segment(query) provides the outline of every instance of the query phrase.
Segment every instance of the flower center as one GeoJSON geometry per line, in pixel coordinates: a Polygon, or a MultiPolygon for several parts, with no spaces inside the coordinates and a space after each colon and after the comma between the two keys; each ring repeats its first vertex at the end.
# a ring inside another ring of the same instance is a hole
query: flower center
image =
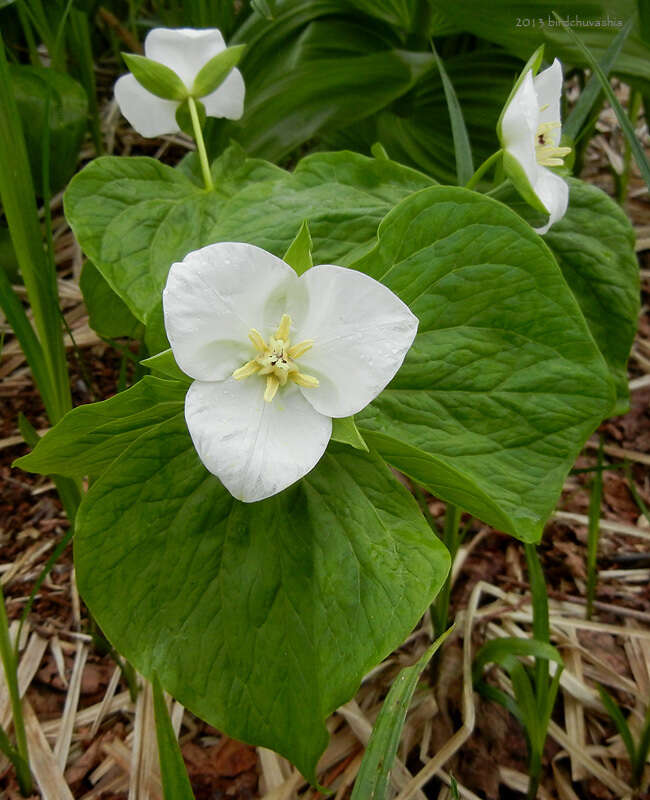
{"type": "Polygon", "coordinates": [[[535,135],[535,142],[536,160],[542,166],[562,166],[564,158],[571,152],[571,148],[567,147],[559,147],[555,146],[552,139],[549,134],[553,130],[560,127],[560,122],[547,122],[540,124],[535,135]]]}
{"type": "Polygon", "coordinates": [[[306,340],[291,346],[289,336],[291,324],[290,315],[284,314],[274,336],[269,337],[268,344],[254,327],[249,332],[249,337],[257,352],[255,357],[233,372],[233,376],[237,381],[254,374],[266,376],[266,385],[264,396],[265,402],[272,402],[280,386],[284,386],[289,380],[302,387],[315,388],[320,384],[315,377],[301,373],[295,361],[313,346],[313,340],[306,340]]]}

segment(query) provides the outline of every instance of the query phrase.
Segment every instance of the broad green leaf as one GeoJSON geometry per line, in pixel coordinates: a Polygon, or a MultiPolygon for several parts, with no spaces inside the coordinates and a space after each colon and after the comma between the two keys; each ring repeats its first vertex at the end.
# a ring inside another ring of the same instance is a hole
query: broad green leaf
{"type": "Polygon", "coordinates": [[[41,438],[33,451],[15,461],[14,465],[27,471],[63,475],[80,478],[86,475],[98,476],[131,444],[142,434],[166,420],[182,412],[187,386],[181,383],[147,376],[126,391],[104,401],[78,407],[69,412],[58,425],[41,438]]]}
{"type": "Polygon", "coordinates": [[[390,463],[441,497],[491,524],[526,541],[536,541],[559,496],[566,475],[589,434],[612,409],[615,393],[605,364],[592,339],[577,304],[548,248],[526,223],[502,204],[464,189],[437,186],[417,193],[400,203],[380,225],[377,247],[353,266],[386,283],[419,317],[418,335],[399,373],[384,392],[355,419],[369,446],[377,448],[390,463]]]}
{"type": "Polygon", "coordinates": [[[51,69],[21,65],[10,65],[11,84],[22,123],[36,194],[42,194],[43,154],[43,139],[45,126],[49,126],[50,164],[49,168],[50,192],[56,192],[65,185],[75,170],[81,145],[87,124],[88,102],[83,86],[69,76],[51,69]]]}
{"type": "Polygon", "coordinates": [[[431,53],[405,50],[397,31],[377,21],[361,16],[344,0],[291,0],[279,3],[273,23],[254,16],[239,30],[234,40],[247,43],[248,48],[240,66],[246,82],[246,110],[242,119],[236,122],[217,120],[210,125],[213,152],[222,149],[230,139],[238,140],[251,155],[277,160],[324,130],[332,130],[352,123],[374,113],[408,92],[420,77],[434,65],[431,53]]]}
{"type": "Polygon", "coordinates": [[[376,721],[354,785],[351,800],[386,800],[389,775],[396,755],[409,705],[421,674],[431,658],[443,643],[449,632],[448,630],[430,646],[416,663],[409,667],[402,669],[393,683],[380,711],[376,721]]]}
{"type": "Polygon", "coordinates": [[[283,257],[283,260],[292,267],[300,275],[312,267],[313,263],[311,253],[313,244],[311,238],[307,221],[303,221],[299,231],[283,257]]]}
{"type": "MultiPolygon", "coordinates": [[[[456,184],[457,177],[455,149],[444,85],[439,71],[435,69],[422,78],[409,93],[375,115],[331,134],[326,131],[322,138],[331,148],[368,149],[375,141],[380,141],[394,160],[422,169],[441,182],[456,184]]],[[[496,125],[503,106],[523,65],[521,60],[498,49],[479,49],[474,51],[446,56],[444,64],[449,80],[455,91],[471,143],[475,163],[481,163],[498,148],[496,125]]]]}
{"type": "Polygon", "coordinates": [[[123,58],[129,70],[140,84],[151,93],[158,97],[169,100],[183,101],[189,93],[187,88],[179,76],[171,69],[163,64],[137,54],[122,53],[123,58]]]}
{"type": "Polygon", "coordinates": [[[246,159],[236,151],[223,155],[229,169],[213,193],[208,193],[184,174],[153,159],[137,157],[132,158],[104,157],[95,159],[71,181],[64,198],[66,215],[81,246],[114,290],[140,321],[160,303],[161,294],[171,263],[181,259],[191,250],[214,241],[210,232],[220,211],[232,195],[248,184],[286,173],[264,162],[246,159]]]}
{"type": "MultiPolygon", "coordinates": [[[[420,4],[415,0],[350,0],[351,4],[372,17],[376,17],[391,25],[409,32],[414,30],[414,24],[418,17],[418,8],[420,4]]],[[[415,31],[422,34],[426,37],[429,31],[415,31]]]]}
{"type": "Polygon", "coordinates": [[[161,780],[165,800],[195,800],[177,738],[174,732],[161,685],[155,671],[152,678],[156,730],[161,780]]]}
{"type": "Polygon", "coordinates": [[[113,290],[99,271],[90,260],[85,262],[80,278],[80,287],[89,316],[89,326],[101,336],[108,338],[117,338],[122,337],[141,338],[142,332],[142,325],[133,315],[125,303],[113,290]]]}
{"type": "Polygon", "coordinates": [[[82,248],[138,319],[145,321],[157,315],[159,330],[161,294],[171,264],[195,249],[217,241],[242,241],[256,244],[282,257],[305,219],[309,221],[316,263],[340,263],[357,249],[365,250],[373,242],[380,219],[401,199],[412,192],[430,185],[431,180],[410,168],[349,153],[318,154],[302,160],[293,174],[262,161],[245,158],[239,148],[230,148],[212,167],[216,190],[209,193],[193,181],[189,170],[175,170],[148,158],[97,158],[72,180],[65,196],[65,213],[82,248]]]}
{"type": "Polygon", "coordinates": [[[238,45],[227,48],[216,55],[207,63],[203,66],[195,78],[192,90],[192,96],[199,98],[204,97],[217,89],[225,79],[233,68],[239,63],[245,49],[246,45],[238,45]]]}
{"type": "MultiPolygon", "coordinates": [[[[612,39],[636,12],[636,0],[602,0],[586,3],[577,3],[573,0],[525,0],[514,5],[508,0],[497,0],[489,5],[479,0],[468,0],[462,3],[450,3],[445,0],[431,0],[434,10],[445,22],[447,29],[456,32],[467,32],[500,45],[525,60],[538,45],[545,44],[545,58],[550,61],[557,56],[564,64],[585,67],[590,66],[578,46],[565,37],[553,15],[554,11],[571,24],[582,42],[592,51],[597,60],[602,58],[612,39]]],[[[641,38],[638,21],[628,39],[614,71],[625,80],[647,88],[650,80],[650,63],[648,47],[641,38]]]]}
{"type": "MultiPolygon", "coordinates": [[[[570,194],[567,214],[546,233],[543,239],[550,248],[579,304],[592,334],[608,365],[616,385],[617,401],[614,413],[625,413],[629,406],[627,363],[636,331],[640,302],[639,272],[634,248],[635,234],[625,214],[616,203],[597,187],[569,177],[570,194]]],[[[535,225],[540,222],[510,188],[496,195],[535,225]]]]}
{"type": "Polygon", "coordinates": [[[143,360],[141,364],[156,372],[160,373],[164,376],[168,378],[186,383],[191,383],[192,379],[182,371],[176,362],[172,351],[170,348],[161,352],[156,355],[143,360]]]}
{"type": "Polygon", "coordinates": [[[332,440],[340,443],[347,444],[357,449],[369,452],[369,448],[364,440],[357,427],[353,417],[348,417],[344,418],[336,418],[332,420],[332,440]]]}
{"type": "Polygon", "coordinates": [[[204,719],[235,738],[274,749],[292,760],[306,777],[315,782],[315,765],[328,740],[324,721],[331,712],[354,694],[364,674],[404,639],[439,588],[449,568],[449,556],[421,517],[416,503],[377,456],[334,444],[310,474],[280,495],[248,505],[236,501],[199,463],[181,412],[140,436],[104,473],[85,496],[76,522],[75,561],[81,594],[110,642],[146,677],[156,672],[166,690],[204,719]]]}

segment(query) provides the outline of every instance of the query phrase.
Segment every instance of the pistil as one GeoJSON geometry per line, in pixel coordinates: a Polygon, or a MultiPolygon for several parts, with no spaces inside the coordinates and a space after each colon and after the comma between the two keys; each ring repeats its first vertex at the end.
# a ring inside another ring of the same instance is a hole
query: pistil
{"type": "Polygon", "coordinates": [[[291,318],[288,314],[284,314],[274,336],[270,336],[267,344],[260,332],[254,328],[249,331],[249,338],[258,353],[255,357],[233,372],[233,376],[237,381],[254,374],[266,376],[266,384],[263,398],[267,402],[272,402],[280,387],[286,385],[288,379],[301,387],[314,388],[320,384],[317,378],[300,372],[295,361],[313,346],[313,340],[305,340],[291,346],[290,339],[291,318]]]}
{"type": "Polygon", "coordinates": [[[552,130],[560,127],[560,122],[547,122],[539,124],[535,137],[535,144],[536,160],[542,166],[562,166],[564,158],[571,152],[571,148],[567,147],[559,147],[554,144],[552,139],[549,135],[552,130]]]}

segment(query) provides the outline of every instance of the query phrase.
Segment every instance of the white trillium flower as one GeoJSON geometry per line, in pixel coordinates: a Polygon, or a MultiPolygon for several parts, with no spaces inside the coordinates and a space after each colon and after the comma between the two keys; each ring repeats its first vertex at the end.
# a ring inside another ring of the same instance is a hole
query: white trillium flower
{"type": "Polygon", "coordinates": [[[534,77],[531,69],[525,74],[501,117],[500,136],[504,151],[504,166],[508,174],[530,204],[550,214],[548,223],[537,232],[544,234],[557,221],[563,217],[567,209],[569,192],[567,182],[547,168],[562,165],[564,157],[570,152],[571,148],[559,146],[561,136],[560,103],[562,88],[562,70],[559,62],[556,58],[551,66],[534,77]]]}
{"type": "MultiPolygon", "coordinates": [[[[190,91],[198,73],[211,59],[227,47],[219,29],[177,29],[157,28],[150,31],[145,39],[144,50],[146,58],[161,63],[175,72],[190,91]]],[[[116,100],[122,113],[136,131],[146,138],[181,132],[176,119],[176,111],[181,102],[160,98],[143,87],[131,73],[118,78],[114,90],[116,100]]],[[[216,90],[206,96],[199,98],[205,107],[206,116],[239,119],[243,113],[245,89],[243,77],[237,68],[233,68],[226,78],[216,90]]]]}
{"type": "Polygon", "coordinates": [[[185,398],[185,419],[200,460],[238,500],[253,502],[275,495],[308,473],[318,463],[330,440],[333,417],[348,417],[360,411],[386,387],[401,365],[417,331],[418,319],[391,290],[363,273],[333,265],[314,266],[299,277],[287,263],[254,245],[228,242],[214,244],[188,254],[183,261],[172,265],[163,294],[164,323],[177,365],[194,380],[185,398]]]}

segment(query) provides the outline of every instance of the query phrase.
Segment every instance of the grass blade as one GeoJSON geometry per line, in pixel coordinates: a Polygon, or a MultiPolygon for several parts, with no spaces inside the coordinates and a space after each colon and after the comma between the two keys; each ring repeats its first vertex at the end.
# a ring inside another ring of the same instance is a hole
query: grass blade
{"type": "Polygon", "coordinates": [[[621,710],[614,700],[600,684],[597,684],[597,688],[604,706],[608,714],[614,723],[619,733],[627,751],[632,765],[635,761],[636,749],[629,726],[621,710]]]}
{"type": "Polygon", "coordinates": [[[557,13],[553,12],[555,17],[576,46],[581,50],[590,67],[598,78],[605,93],[617,117],[619,124],[628,143],[646,185],[650,188],[650,166],[641,145],[636,136],[632,125],[614,92],[607,77],[589,49],[585,46],[581,39],[567,26],[557,13]]]}
{"type": "MultiPolygon", "coordinates": [[[[597,558],[600,528],[600,513],[602,498],[603,474],[601,468],[595,472],[591,490],[588,519],[589,517],[588,531],[587,554],[586,618],[590,619],[592,615],[598,576],[597,567],[597,558]]],[[[603,440],[601,436],[598,454],[598,466],[602,468],[603,460],[603,440]]]]}
{"type": "Polygon", "coordinates": [[[17,676],[17,664],[10,638],[7,615],[2,591],[0,588],[0,659],[2,663],[7,687],[11,703],[12,715],[17,748],[21,760],[16,765],[17,778],[23,795],[30,795],[32,791],[32,780],[29,765],[29,756],[17,676]]]}
{"type": "Polygon", "coordinates": [[[71,406],[71,399],[59,309],[56,276],[50,267],[42,246],[42,237],[36,205],[33,184],[23,134],[9,77],[3,40],[0,34],[0,151],[3,155],[0,161],[0,196],[18,261],[32,310],[36,329],[49,379],[44,398],[49,408],[48,415],[52,423],[56,423],[71,406]]]}
{"type": "Polygon", "coordinates": [[[443,63],[438,54],[431,40],[431,48],[437,63],[449,112],[456,160],[457,181],[460,186],[466,185],[471,178],[474,172],[472,152],[467,130],[461,108],[456,94],[443,63]]]}
{"type": "Polygon", "coordinates": [[[389,774],[396,754],[410,701],[422,672],[433,655],[441,645],[452,629],[440,636],[415,664],[402,670],[390,689],[375,723],[351,796],[351,800],[384,800],[387,796],[389,774]]]}
{"type": "MultiPolygon", "coordinates": [[[[562,133],[574,141],[577,140],[579,133],[597,101],[601,88],[601,84],[597,75],[593,74],[580,94],[578,102],[563,125],[562,133]]],[[[626,24],[611,42],[600,62],[603,75],[608,76],[616,61],[633,26],[634,16],[632,15],[626,24]]]]}
{"type": "Polygon", "coordinates": [[[153,690],[155,719],[163,793],[165,800],[194,800],[194,797],[178,742],[171,723],[160,682],[155,672],[152,680],[153,690]]]}

